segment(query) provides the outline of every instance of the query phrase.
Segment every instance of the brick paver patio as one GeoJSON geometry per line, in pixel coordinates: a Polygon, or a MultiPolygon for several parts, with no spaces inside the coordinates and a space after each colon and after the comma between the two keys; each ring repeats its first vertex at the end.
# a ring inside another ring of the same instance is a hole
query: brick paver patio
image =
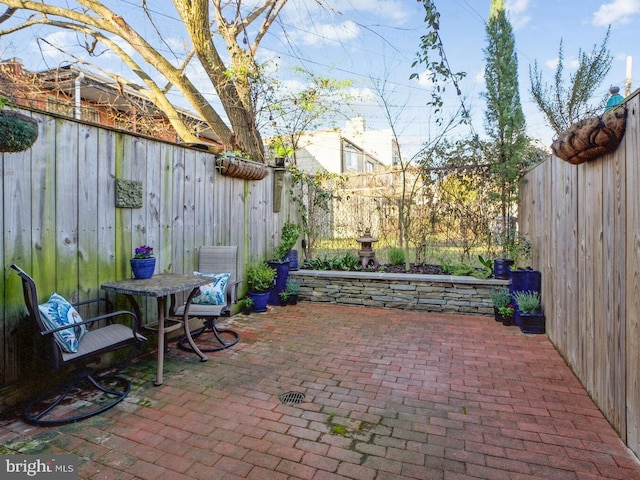
{"type": "Polygon", "coordinates": [[[516,327],[503,327],[491,318],[409,312],[308,303],[276,308],[264,314],[234,317],[231,322],[241,334],[241,342],[231,350],[211,354],[208,362],[200,363],[195,355],[172,348],[165,363],[165,384],[154,388],[154,355],[146,356],[127,370],[135,385],[126,401],[101,416],[75,424],[51,428],[35,428],[15,418],[0,422],[0,443],[2,453],[76,453],[80,459],[80,479],[305,479],[310,480],[461,479],[640,479],[640,464],[620,440],[545,336],[522,335],[516,327]],[[303,404],[283,405],[277,396],[290,391],[305,393],[303,404]]]}

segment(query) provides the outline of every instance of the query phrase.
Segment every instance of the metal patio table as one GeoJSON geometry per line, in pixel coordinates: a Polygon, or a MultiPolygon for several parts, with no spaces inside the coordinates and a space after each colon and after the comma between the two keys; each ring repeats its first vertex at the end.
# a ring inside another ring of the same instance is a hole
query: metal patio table
{"type": "Polygon", "coordinates": [[[103,283],[100,288],[106,291],[125,295],[129,301],[135,314],[142,320],[141,311],[135,296],[155,297],[157,301],[157,320],[143,327],[158,331],[157,368],[155,386],[163,385],[163,366],[165,346],[165,334],[177,329],[182,326],[189,344],[195,353],[200,357],[201,361],[205,361],[209,358],[197,347],[190,333],[188,312],[193,298],[198,292],[200,287],[210,282],[210,278],[202,276],[187,274],[176,274],[169,273],[153,275],[150,279],[129,279],[112,282],[103,283]],[[190,291],[182,316],[175,316],[176,300],[176,293],[190,291]]]}

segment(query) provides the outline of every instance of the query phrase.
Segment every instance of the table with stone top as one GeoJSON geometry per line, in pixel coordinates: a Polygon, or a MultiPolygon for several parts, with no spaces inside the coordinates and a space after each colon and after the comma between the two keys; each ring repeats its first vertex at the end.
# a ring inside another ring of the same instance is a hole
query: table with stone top
{"type": "Polygon", "coordinates": [[[200,357],[201,361],[205,361],[209,358],[197,347],[190,333],[188,312],[193,298],[198,292],[200,287],[210,282],[210,278],[198,275],[165,273],[154,275],[148,279],[129,279],[112,282],[103,283],[100,288],[106,291],[125,295],[129,301],[135,313],[141,321],[142,317],[140,308],[135,298],[137,296],[153,297],[157,299],[157,321],[144,326],[158,332],[157,368],[155,385],[160,386],[163,382],[163,367],[165,344],[165,334],[183,326],[189,344],[195,353],[200,357]],[[175,294],[190,291],[182,316],[175,316],[175,294]]]}

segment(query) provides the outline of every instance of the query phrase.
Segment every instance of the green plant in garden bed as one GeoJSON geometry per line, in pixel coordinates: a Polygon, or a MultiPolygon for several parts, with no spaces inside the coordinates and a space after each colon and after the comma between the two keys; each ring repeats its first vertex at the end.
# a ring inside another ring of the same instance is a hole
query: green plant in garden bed
{"type": "Polygon", "coordinates": [[[448,264],[444,263],[441,266],[444,273],[455,276],[471,276],[482,279],[487,278],[492,274],[489,270],[489,272],[485,269],[479,269],[473,266],[462,263],[454,264],[448,264]]]}
{"type": "Polygon", "coordinates": [[[339,270],[348,271],[357,270],[360,265],[359,258],[352,253],[348,252],[343,256],[339,257],[335,257],[329,260],[329,263],[332,270],[339,270]]]}
{"type": "Polygon", "coordinates": [[[405,253],[403,249],[396,247],[391,247],[387,253],[390,265],[403,265],[405,262],[405,253]]]}

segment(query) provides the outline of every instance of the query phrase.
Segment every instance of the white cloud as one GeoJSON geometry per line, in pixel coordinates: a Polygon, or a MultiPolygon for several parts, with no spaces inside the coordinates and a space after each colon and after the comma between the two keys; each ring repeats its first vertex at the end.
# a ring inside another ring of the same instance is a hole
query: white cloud
{"type": "Polygon", "coordinates": [[[76,33],[64,30],[57,31],[44,37],[44,42],[40,42],[40,48],[43,57],[47,62],[56,64],[64,60],[69,60],[69,56],[64,53],[66,51],[72,51],[76,56],[79,52],[77,50],[77,38],[76,33]]]}
{"type": "Polygon", "coordinates": [[[531,18],[528,12],[530,4],[530,0],[507,0],[505,7],[509,15],[509,20],[515,30],[518,30],[528,24],[531,18]]]}
{"type": "Polygon", "coordinates": [[[303,45],[317,46],[329,43],[347,43],[359,37],[362,33],[362,25],[394,24],[403,26],[410,18],[411,12],[404,0],[333,0],[328,8],[324,2],[319,2],[315,0],[297,0],[293,2],[288,2],[283,11],[284,24],[292,27],[286,30],[290,38],[298,44],[303,45]]]}
{"type": "Polygon", "coordinates": [[[405,2],[398,0],[339,0],[332,3],[337,10],[347,14],[351,11],[359,13],[365,12],[372,13],[379,17],[397,24],[402,24],[409,19],[410,12],[405,6],[405,2]]]}
{"type": "Polygon", "coordinates": [[[429,88],[433,87],[434,83],[431,79],[431,72],[427,70],[419,74],[418,79],[418,84],[423,87],[425,88],[429,88]]]}
{"type": "Polygon", "coordinates": [[[630,17],[640,12],[640,0],[613,0],[613,2],[601,5],[599,9],[593,14],[593,24],[597,26],[605,26],[615,24],[615,23],[626,24],[632,21],[630,17]]]}
{"type": "Polygon", "coordinates": [[[367,104],[377,104],[377,95],[369,88],[348,88],[348,95],[352,98],[357,102],[367,104]]]}
{"type": "Polygon", "coordinates": [[[346,21],[339,24],[315,24],[308,27],[309,32],[299,31],[291,34],[295,41],[300,44],[314,46],[324,44],[328,42],[346,42],[358,37],[360,33],[360,27],[354,22],[350,21],[346,21]]]}
{"type": "MultiPolygon", "coordinates": [[[[577,69],[579,65],[579,60],[577,57],[573,57],[564,60],[563,62],[564,68],[569,68],[567,69],[573,70],[577,69]]],[[[545,61],[545,65],[554,71],[557,67],[559,61],[558,57],[545,61]]]]}
{"type": "Polygon", "coordinates": [[[485,83],[485,69],[483,68],[481,68],[476,74],[473,78],[474,78],[474,83],[483,84],[485,83]]]}

